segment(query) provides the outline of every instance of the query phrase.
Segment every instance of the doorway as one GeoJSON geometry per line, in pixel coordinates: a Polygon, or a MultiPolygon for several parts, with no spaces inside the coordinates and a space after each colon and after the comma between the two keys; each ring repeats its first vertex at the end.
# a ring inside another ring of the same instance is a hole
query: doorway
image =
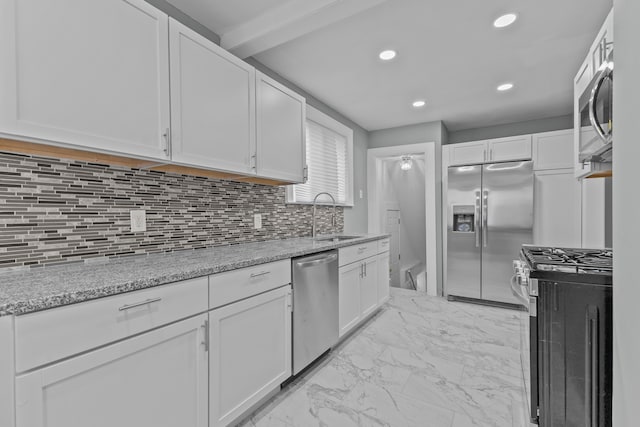
{"type": "Polygon", "coordinates": [[[440,195],[441,173],[439,169],[439,153],[434,142],[368,149],[368,196],[369,233],[388,233],[394,240],[394,231],[397,235],[398,258],[390,260],[391,274],[391,284],[408,289],[416,288],[431,295],[441,295],[442,284],[442,244],[440,212],[440,195]],[[399,219],[397,230],[393,230],[392,218],[399,219]],[[411,167],[401,165],[407,162],[406,156],[410,158],[411,167]]]}
{"type": "Polygon", "coordinates": [[[385,233],[390,234],[390,264],[389,268],[390,280],[390,285],[393,287],[401,287],[400,272],[400,224],[401,222],[399,209],[386,209],[386,222],[385,233]]]}

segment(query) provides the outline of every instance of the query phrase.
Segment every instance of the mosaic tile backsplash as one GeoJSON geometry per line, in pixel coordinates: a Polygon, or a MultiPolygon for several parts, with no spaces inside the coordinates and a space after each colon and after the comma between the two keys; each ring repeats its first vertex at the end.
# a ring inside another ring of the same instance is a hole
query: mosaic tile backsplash
{"type": "MultiPolygon", "coordinates": [[[[304,236],[311,235],[312,207],[307,205],[285,205],[285,188],[150,171],[39,157],[0,153],[0,268],[34,266],[83,260],[99,257],[117,257],[304,236]],[[130,213],[132,209],[146,209],[147,232],[130,232],[130,213]],[[262,229],[253,229],[253,213],[262,213],[262,229]]],[[[318,233],[333,232],[331,207],[318,207],[318,233]]],[[[342,232],[344,223],[343,209],[338,207],[335,232],[342,232]]]]}

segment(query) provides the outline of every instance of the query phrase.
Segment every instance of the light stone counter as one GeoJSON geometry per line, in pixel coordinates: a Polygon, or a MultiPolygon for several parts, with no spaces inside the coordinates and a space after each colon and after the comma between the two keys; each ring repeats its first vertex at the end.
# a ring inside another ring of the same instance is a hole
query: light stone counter
{"type": "Polygon", "coordinates": [[[308,238],[297,238],[165,253],[99,260],[83,263],[74,263],[12,271],[0,272],[0,316],[23,314],[180,281],[241,268],[381,239],[388,235],[360,235],[360,237],[339,242],[329,241],[322,242],[308,238]]]}

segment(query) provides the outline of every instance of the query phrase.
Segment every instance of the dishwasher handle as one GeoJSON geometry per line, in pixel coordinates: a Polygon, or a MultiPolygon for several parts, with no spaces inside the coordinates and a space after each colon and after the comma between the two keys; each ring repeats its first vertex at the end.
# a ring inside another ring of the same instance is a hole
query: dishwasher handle
{"type": "Polygon", "coordinates": [[[310,260],[301,260],[296,262],[296,267],[303,268],[320,265],[323,264],[327,264],[338,259],[338,255],[334,253],[333,254],[325,255],[319,258],[315,258],[310,260]]]}

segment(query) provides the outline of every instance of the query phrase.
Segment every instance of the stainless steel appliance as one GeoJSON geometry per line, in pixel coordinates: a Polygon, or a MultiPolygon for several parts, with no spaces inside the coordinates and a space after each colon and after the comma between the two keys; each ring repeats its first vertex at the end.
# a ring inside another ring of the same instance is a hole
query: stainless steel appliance
{"type": "Polygon", "coordinates": [[[512,290],[522,299],[529,294],[530,348],[528,364],[530,364],[529,388],[531,421],[544,426],[571,426],[608,427],[612,425],[611,413],[612,381],[612,252],[606,249],[602,250],[537,247],[524,245],[520,253],[520,261],[514,261],[516,272],[512,290]]]}
{"type": "Polygon", "coordinates": [[[293,375],[297,374],[328,350],[338,341],[339,334],[338,301],[338,252],[334,250],[292,259],[293,295],[293,375]]]}
{"type": "Polygon", "coordinates": [[[533,173],[531,160],[500,163],[449,167],[448,174],[447,280],[445,289],[449,299],[471,299],[510,304],[520,304],[510,291],[510,279],[512,275],[512,256],[520,250],[522,244],[532,242],[533,214],[533,173]]]}
{"type": "Polygon", "coordinates": [[[579,126],[576,133],[578,138],[579,160],[582,164],[583,173],[581,177],[603,177],[611,175],[612,165],[613,119],[613,74],[614,64],[612,50],[600,67],[587,87],[579,98],[578,104],[579,126]]]}

